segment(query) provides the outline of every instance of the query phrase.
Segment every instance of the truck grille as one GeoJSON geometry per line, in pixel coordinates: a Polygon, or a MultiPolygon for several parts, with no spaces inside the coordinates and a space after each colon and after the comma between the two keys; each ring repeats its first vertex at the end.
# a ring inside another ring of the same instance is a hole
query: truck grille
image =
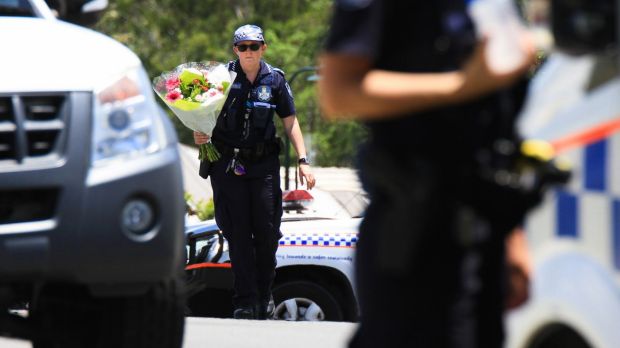
{"type": "Polygon", "coordinates": [[[14,161],[21,163],[28,158],[39,158],[51,155],[63,155],[62,141],[68,121],[69,99],[67,94],[40,94],[6,95],[0,94],[0,167],[3,161],[14,161]]]}
{"type": "Polygon", "coordinates": [[[48,219],[53,216],[59,189],[28,189],[26,190],[18,190],[0,191],[0,225],[4,224],[35,221],[48,219]]]}

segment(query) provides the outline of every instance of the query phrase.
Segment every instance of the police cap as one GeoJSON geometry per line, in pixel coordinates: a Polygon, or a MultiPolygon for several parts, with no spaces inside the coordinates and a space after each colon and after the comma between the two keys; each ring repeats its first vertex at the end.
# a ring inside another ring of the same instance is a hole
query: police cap
{"type": "Polygon", "coordinates": [[[246,24],[240,27],[235,31],[233,38],[233,45],[235,45],[239,42],[244,41],[259,41],[264,42],[263,32],[261,28],[255,25],[246,24]]]}

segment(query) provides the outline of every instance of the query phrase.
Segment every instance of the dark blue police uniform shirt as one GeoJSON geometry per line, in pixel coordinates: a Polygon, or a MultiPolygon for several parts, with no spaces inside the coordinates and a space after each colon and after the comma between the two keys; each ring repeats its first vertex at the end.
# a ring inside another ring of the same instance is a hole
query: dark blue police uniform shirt
{"type": "MultiPolygon", "coordinates": [[[[281,118],[290,116],[296,113],[293,95],[282,73],[262,60],[260,64],[260,69],[253,85],[247,78],[240,65],[238,60],[230,63],[230,69],[238,73],[232,85],[226,102],[219,117],[213,133],[214,141],[222,142],[231,147],[250,148],[254,146],[259,142],[265,142],[264,135],[251,126],[249,135],[247,139],[243,139],[243,121],[247,102],[257,102],[270,105],[271,109],[281,118]],[[234,119],[227,122],[226,117],[233,117],[234,119]]],[[[268,127],[273,127],[270,132],[274,135],[266,141],[275,139],[275,127],[273,117],[270,118],[268,127]]]]}
{"type": "MultiPolygon", "coordinates": [[[[376,69],[417,73],[451,71],[459,69],[469,56],[476,44],[475,29],[467,14],[465,0],[405,1],[396,0],[337,0],[331,30],[326,43],[326,52],[349,54],[367,58],[376,69]]],[[[444,158],[448,161],[458,161],[472,156],[476,148],[487,146],[493,132],[493,117],[481,107],[481,100],[470,103],[453,106],[438,107],[427,112],[404,114],[399,117],[387,120],[368,122],[373,144],[397,154],[408,155],[414,154],[425,157],[444,158]]]]}

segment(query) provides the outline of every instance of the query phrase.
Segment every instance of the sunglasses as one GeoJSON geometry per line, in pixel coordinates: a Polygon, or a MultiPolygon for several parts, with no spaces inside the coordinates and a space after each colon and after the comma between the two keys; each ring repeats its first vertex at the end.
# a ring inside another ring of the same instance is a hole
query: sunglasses
{"type": "Polygon", "coordinates": [[[244,44],[236,45],[237,49],[241,52],[245,52],[248,48],[252,51],[258,51],[262,45],[257,43],[255,43],[248,45],[244,44]]]}

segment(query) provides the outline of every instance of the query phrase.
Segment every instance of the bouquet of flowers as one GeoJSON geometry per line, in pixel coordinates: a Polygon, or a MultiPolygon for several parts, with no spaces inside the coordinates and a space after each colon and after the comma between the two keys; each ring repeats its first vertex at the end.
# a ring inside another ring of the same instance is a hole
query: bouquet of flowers
{"type": "MultiPolygon", "coordinates": [[[[153,80],[153,87],[158,96],[162,99],[184,125],[192,130],[201,132],[211,136],[221,110],[227,97],[230,87],[236,76],[235,72],[229,71],[226,65],[221,63],[211,61],[209,62],[192,62],[181,64],[171,71],[164,72],[153,80]]],[[[214,145],[210,141],[206,144],[199,145],[199,160],[218,161],[220,155],[214,145]]]]}

